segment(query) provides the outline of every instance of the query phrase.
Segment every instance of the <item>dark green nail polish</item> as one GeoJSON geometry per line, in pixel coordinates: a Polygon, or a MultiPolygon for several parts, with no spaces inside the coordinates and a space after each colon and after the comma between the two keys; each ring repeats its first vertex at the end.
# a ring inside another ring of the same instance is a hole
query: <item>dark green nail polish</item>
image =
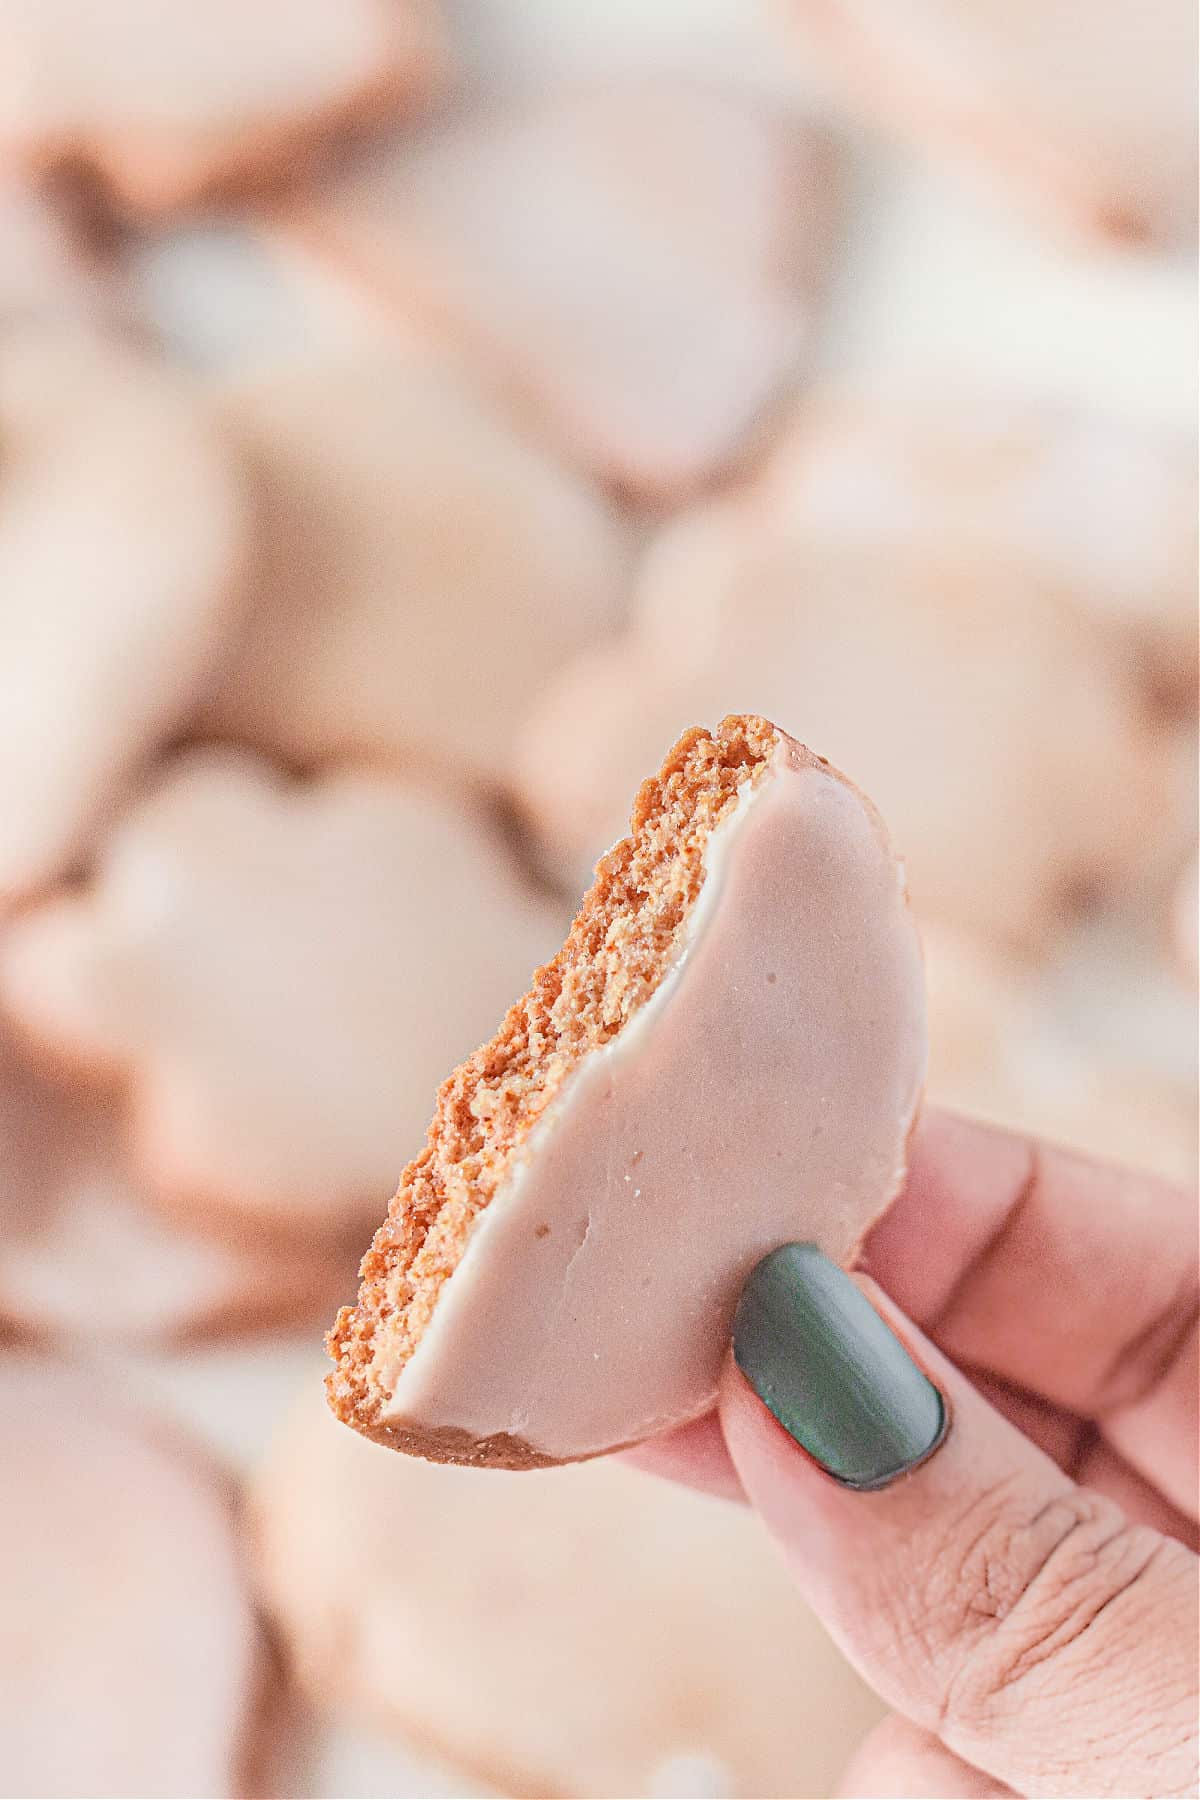
{"type": "Polygon", "coordinates": [[[754,1270],[743,1291],[734,1319],[733,1349],[739,1370],[784,1429],[836,1480],[854,1489],[881,1488],[926,1458],[945,1434],[946,1414],[943,1398],[853,1281],[812,1244],[790,1244],[770,1253],[754,1270]]]}

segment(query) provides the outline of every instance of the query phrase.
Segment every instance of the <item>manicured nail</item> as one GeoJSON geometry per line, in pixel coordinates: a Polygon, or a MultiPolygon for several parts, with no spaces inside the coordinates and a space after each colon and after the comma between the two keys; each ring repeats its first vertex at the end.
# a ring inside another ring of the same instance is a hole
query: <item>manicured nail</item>
{"type": "Polygon", "coordinates": [[[813,1244],[787,1244],[758,1263],[745,1286],[734,1318],[734,1360],[752,1388],[787,1432],[838,1482],[856,1489],[880,1489],[924,1460],[944,1437],[947,1416],[943,1398],[856,1284],[813,1244]]]}

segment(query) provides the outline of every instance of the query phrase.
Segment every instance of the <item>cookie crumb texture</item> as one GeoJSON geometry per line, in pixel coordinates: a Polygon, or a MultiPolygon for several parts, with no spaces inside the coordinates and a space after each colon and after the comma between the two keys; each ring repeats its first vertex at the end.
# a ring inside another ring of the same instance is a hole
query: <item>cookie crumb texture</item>
{"type": "Polygon", "coordinates": [[[403,1172],[397,1193],[362,1265],[358,1302],[341,1311],[326,1342],[337,1367],[326,1380],[331,1406],[342,1421],[377,1441],[436,1460],[528,1468],[556,1461],[506,1433],[478,1440],[459,1428],[417,1432],[381,1418],[387,1399],[376,1372],[376,1345],[386,1333],[390,1368],[402,1367],[428,1326],[441,1290],[466,1250],[472,1226],[498,1190],[516,1152],[567,1077],[587,1053],[610,1042],[652,994],[672,964],[680,932],[704,881],[704,846],[745,785],[762,778],[779,738],[775,727],[761,717],[733,715],[711,733],[696,727],[681,736],[657,775],[644,782],[633,805],[630,833],[599,861],[592,886],[557,957],[536,972],[529,992],[510,1009],[496,1035],[443,1082],[424,1150],[403,1172]]]}

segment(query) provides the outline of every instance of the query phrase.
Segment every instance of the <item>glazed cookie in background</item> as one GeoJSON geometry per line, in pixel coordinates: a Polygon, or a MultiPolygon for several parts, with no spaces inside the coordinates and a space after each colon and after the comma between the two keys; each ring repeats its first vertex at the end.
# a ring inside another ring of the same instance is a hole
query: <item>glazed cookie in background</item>
{"type": "Polygon", "coordinates": [[[922,931],[929,1012],[930,1062],[927,1089],[929,1100],[1004,1127],[1037,1135],[1105,1160],[1114,1160],[1188,1184],[1194,1183],[1196,1162],[1195,1085],[1155,1071],[1133,1052],[1123,1059],[1088,1041],[1062,1005],[1052,970],[941,925],[926,925],[922,931]]]}
{"type": "Polygon", "coordinates": [[[1101,887],[1147,883],[1164,872],[1178,839],[1181,790],[1176,746],[1133,680],[1122,647],[1018,557],[989,553],[962,533],[872,533],[845,523],[835,530],[795,523],[759,491],[679,517],[654,540],[640,572],[631,627],[618,643],[589,652],[552,685],[526,726],[515,764],[515,789],[552,865],[580,874],[621,829],[622,806],[655,744],[694,718],[734,703],[796,720],[839,766],[851,769],[880,806],[900,846],[917,912],[1013,941],[1042,941],[1059,927],[1070,905],[1101,887]]]}
{"type": "Polygon", "coordinates": [[[284,1250],[265,1271],[260,1248],[227,1246],[160,1215],[123,1170],[115,1174],[103,1168],[81,1171],[76,1184],[39,1204],[32,1219],[24,1209],[14,1220],[6,1218],[0,1252],[0,1316],[23,1341],[173,1348],[317,1323],[353,1281],[353,1260],[348,1256],[284,1250]]]}
{"type": "Polygon", "coordinates": [[[395,1731],[390,1733],[331,1718],[314,1707],[309,1709],[308,1730],[293,1731],[290,1742],[294,1767],[288,1767],[285,1791],[290,1800],[329,1800],[329,1796],[355,1796],[357,1800],[473,1800],[500,1800],[494,1789],[470,1779],[427,1750],[408,1746],[395,1731]]]}
{"type": "Polygon", "coordinates": [[[219,188],[291,172],[335,127],[409,111],[427,101],[444,77],[445,48],[436,0],[225,0],[198,8],[163,6],[151,0],[110,0],[102,7],[80,7],[75,0],[1,0],[0,63],[11,72],[0,97],[0,147],[5,159],[34,170],[68,166],[88,168],[122,207],[154,213],[196,201],[219,188]]]}
{"type": "Polygon", "coordinates": [[[629,834],[602,863],[562,949],[508,1013],[496,1036],[443,1082],[424,1150],[410,1164],[364,1264],[357,1307],[343,1309],[330,1336],[329,1400],[342,1420],[381,1442],[434,1459],[526,1468],[596,1456],[700,1415],[712,1405],[736,1299],[753,1264],[780,1242],[804,1238],[845,1260],[900,1187],[926,1063],[921,957],[900,870],[876,810],[842,775],[763,719],[732,717],[714,732],[688,731],[637,795],[629,834]]]}
{"type": "Polygon", "coordinates": [[[455,0],[455,52],[464,87],[469,91],[521,95],[564,83],[626,81],[638,74],[716,84],[753,97],[791,104],[808,99],[813,84],[806,81],[794,58],[781,58],[777,23],[764,8],[746,8],[737,0],[705,0],[703,7],[662,4],[625,8],[589,2],[565,8],[559,0],[523,0],[518,8],[497,0],[455,0]]]}
{"type": "Polygon", "coordinates": [[[122,249],[121,268],[129,310],[149,337],[180,362],[222,377],[241,370],[350,350],[374,334],[369,307],[355,291],[279,239],[264,232],[256,216],[246,209],[183,219],[169,229],[147,229],[128,235],[122,249]]]}
{"type": "Polygon", "coordinates": [[[66,872],[88,848],[138,768],[187,711],[227,630],[242,578],[246,524],[239,472],[193,384],[128,345],[73,330],[28,326],[6,334],[0,344],[0,814],[0,904],[41,887],[66,872]]]}
{"type": "Polygon", "coordinates": [[[736,463],[803,370],[831,250],[839,184],[833,147],[821,132],[766,105],[684,82],[627,80],[468,113],[377,155],[293,207],[282,224],[377,297],[383,310],[434,320],[508,383],[567,452],[605,479],[640,498],[667,502],[736,463]]]}
{"type": "Polygon", "coordinates": [[[1127,652],[1132,672],[1146,682],[1152,700],[1185,712],[1196,710],[1198,653],[1196,450],[1185,434],[1046,399],[1017,400],[954,382],[929,382],[867,396],[831,393],[812,399],[774,446],[760,479],[761,503],[773,517],[818,534],[935,545],[948,536],[987,559],[1015,560],[1029,574],[1102,625],[1127,652]]]}
{"type": "Polygon", "coordinates": [[[787,0],[777,13],[805,63],[824,68],[870,123],[888,125],[921,143],[959,153],[1039,209],[1088,233],[1139,244],[1180,246],[1194,240],[1196,171],[1195,8],[1185,0],[1161,0],[1151,9],[1131,9],[1120,0],[967,0],[911,0],[901,8],[871,5],[868,0],[787,0]]]}
{"type": "Polygon", "coordinates": [[[251,1500],[261,1589],[303,1689],[325,1713],[391,1729],[507,1793],[575,1796],[824,1794],[880,1709],[804,1606],[748,1511],[607,1462],[523,1476],[434,1466],[386,1454],[340,1429],[309,1387],[266,1457],[251,1500]]]}
{"type": "Polygon", "coordinates": [[[82,1099],[37,1072],[6,1035],[0,1037],[0,1322],[23,1340],[146,1347],[172,1345],[319,1319],[345,1290],[353,1269],[347,1258],[279,1248],[266,1271],[259,1246],[227,1247],[162,1217],[140,1191],[123,1158],[119,1124],[111,1107],[95,1098],[82,1099]]]}
{"type": "Polygon", "coordinates": [[[447,360],[412,345],[295,362],[232,386],[224,416],[257,482],[256,547],[245,620],[201,709],[201,729],[214,736],[237,738],[306,765],[350,754],[375,760],[433,762],[488,785],[511,750],[515,725],[551,673],[583,646],[613,631],[625,605],[630,560],[624,530],[599,494],[514,430],[481,389],[447,360]]]}
{"type": "Polygon", "coordinates": [[[1197,978],[1198,949],[1197,938],[1200,925],[1200,886],[1196,853],[1192,854],[1189,864],[1178,877],[1171,906],[1171,941],[1180,970],[1195,986],[1197,978]]]}
{"type": "Polygon", "coordinates": [[[87,322],[104,317],[116,305],[109,278],[73,232],[70,221],[47,193],[36,186],[7,174],[0,176],[0,325],[6,332],[14,321],[37,320],[87,322]]]}
{"type": "Polygon", "coordinates": [[[6,1791],[15,1795],[229,1796],[253,1791],[273,1748],[266,1741],[272,1675],[248,1588],[229,1494],[200,1452],[178,1434],[105,1389],[85,1367],[7,1354],[0,1359],[0,1570],[0,1726],[6,1791]]]}
{"type": "Polygon", "coordinates": [[[0,1003],[33,1038],[72,1063],[117,1076],[127,1091],[136,1164],[154,1193],[200,1223],[238,1234],[257,1224],[296,1240],[342,1241],[360,1228],[421,1138],[437,1081],[500,1016],[508,998],[559,936],[558,913],[523,886],[504,849],[480,823],[431,791],[383,775],[340,773],[310,784],[290,783],[257,759],[232,752],[197,751],[168,768],[107,838],[88,885],[15,919],[0,950],[0,1003]]]}

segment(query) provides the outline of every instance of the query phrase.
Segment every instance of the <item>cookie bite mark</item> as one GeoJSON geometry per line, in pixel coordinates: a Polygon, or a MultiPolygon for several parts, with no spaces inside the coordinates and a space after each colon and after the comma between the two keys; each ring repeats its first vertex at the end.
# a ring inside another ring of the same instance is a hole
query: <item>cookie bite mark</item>
{"type": "Polygon", "coordinates": [[[920,957],[897,866],[874,808],[834,770],[761,717],[729,717],[715,732],[689,731],[636,798],[630,835],[605,857],[565,944],[491,1041],[444,1083],[425,1150],[409,1168],[363,1267],[358,1305],[341,1313],[328,1342],[337,1366],[328,1383],[333,1410],[365,1434],[433,1458],[521,1467],[583,1458],[627,1444],[702,1411],[711,1403],[737,1289],[759,1255],[787,1238],[812,1238],[843,1258],[898,1188],[925,1063],[920,957]]]}

